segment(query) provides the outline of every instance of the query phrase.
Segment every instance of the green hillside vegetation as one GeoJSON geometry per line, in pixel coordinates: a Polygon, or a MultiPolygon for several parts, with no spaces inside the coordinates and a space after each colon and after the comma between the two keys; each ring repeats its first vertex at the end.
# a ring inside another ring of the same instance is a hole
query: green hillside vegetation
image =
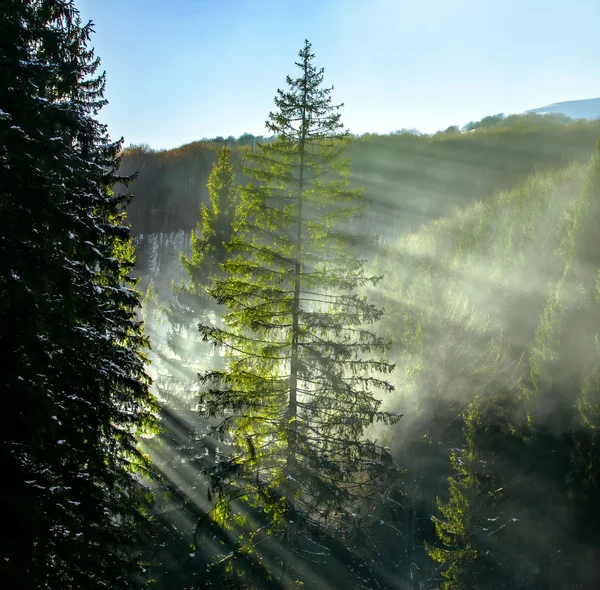
{"type": "MultiPolygon", "coordinates": [[[[354,137],[347,148],[353,159],[352,185],[363,184],[371,201],[361,227],[389,234],[371,258],[371,272],[385,278],[367,294],[370,304],[386,307],[378,334],[392,343],[388,358],[397,365],[391,380],[397,392],[385,400],[385,409],[405,415],[399,425],[371,433],[392,450],[393,458],[405,471],[384,503],[364,506],[359,517],[367,534],[353,541],[353,555],[371,564],[381,587],[400,588],[432,583],[449,590],[477,588],[593,588],[600,573],[595,568],[600,517],[593,501],[599,490],[595,475],[600,457],[596,431],[600,415],[600,323],[596,225],[599,218],[598,152],[593,149],[600,131],[599,122],[569,121],[556,117],[493,117],[463,133],[454,128],[430,137],[411,132],[354,137]]],[[[136,148],[152,172],[154,160],[163,162],[161,171],[173,188],[172,199],[193,194],[193,159],[202,153],[208,167],[222,142],[205,142],[173,151],[152,153],[136,148]],[[175,183],[189,175],[186,187],[175,183]]],[[[239,157],[252,147],[232,145],[231,156],[239,184],[246,184],[239,157]]],[[[190,440],[182,446],[204,455],[203,445],[190,440]]],[[[197,564],[182,565],[179,574],[193,576],[197,564]]],[[[195,207],[200,210],[204,192],[194,194],[195,207]]],[[[158,185],[141,172],[138,181],[158,185]]]]}
{"type": "MultiPolygon", "coordinates": [[[[573,161],[586,161],[591,155],[596,139],[600,134],[600,121],[573,121],[555,115],[497,116],[468,124],[462,133],[455,127],[431,136],[405,130],[386,135],[367,134],[352,137],[346,152],[353,162],[350,178],[352,188],[363,188],[369,207],[355,229],[379,234],[384,242],[394,241],[407,232],[416,230],[425,222],[450,214],[456,207],[463,207],[477,199],[485,199],[496,192],[512,188],[533,172],[561,168],[573,161]]],[[[129,205],[127,214],[136,242],[138,275],[153,279],[159,292],[168,292],[171,279],[178,281],[183,277],[172,272],[178,265],[179,252],[191,252],[190,233],[200,220],[201,204],[210,204],[206,184],[218,151],[227,142],[231,147],[231,158],[239,184],[244,186],[248,181],[241,168],[243,155],[255,148],[257,142],[271,140],[246,135],[235,140],[231,138],[195,142],[173,150],[154,151],[146,146],[131,147],[124,151],[121,172],[125,174],[139,173],[132,186],[137,198],[129,205]]]]}
{"type": "MultiPolygon", "coordinates": [[[[600,121],[571,120],[561,115],[491,115],[429,136],[410,129],[383,135],[351,135],[327,77],[306,40],[267,117],[268,136],[215,137],[164,151],[112,141],[100,117],[107,79],[90,44],[95,25],[82,19],[74,0],[8,0],[0,26],[0,330],[5,395],[0,410],[1,500],[0,587],[15,590],[203,590],[598,590],[600,578],[600,121]]],[[[217,55],[231,80],[241,80],[222,52],[217,55]]],[[[174,79],[162,84],[174,96],[188,96],[174,79]]],[[[110,34],[120,34],[122,16],[110,34]]],[[[235,111],[222,103],[222,116],[235,111]]]]}
{"type": "MultiPolygon", "coordinates": [[[[413,228],[428,217],[448,214],[453,206],[461,206],[477,198],[483,198],[496,191],[511,188],[534,171],[562,167],[574,160],[584,161],[589,157],[600,131],[600,121],[573,121],[557,116],[528,115],[507,117],[490,117],[468,125],[473,131],[460,133],[456,127],[432,136],[406,130],[387,135],[367,134],[353,137],[348,149],[353,165],[351,180],[354,185],[364,186],[366,196],[376,205],[401,209],[396,218],[401,224],[409,213],[414,219],[413,228]],[[486,119],[494,120],[493,128],[486,119]]],[[[155,151],[146,146],[134,146],[125,150],[122,162],[122,173],[139,172],[133,186],[136,198],[127,211],[135,234],[183,230],[190,231],[200,219],[199,201],[209,204],[206,184],[217,152],[225,141],[213,140],[195,142],[172,150],[155,151]]],[[[230,140],[233,162],[238,168],[242,153],[252,149],[251,142],[242,136],[239,142],[230,140]]],[[[248,180],[241,174],[240,185],[248,180]]]]}
{"type": "MultiPolygon", "coordinates": [[[[598,510],[592,500],[600,492],[596,473],[600,452],[596,435],[600,417],[600,299],[598,223],[600,219],[600,153],[596,149],[589,164],[573,163],[564,169],[532,175],[514,189],[473,204],[453,216],[434,221],[379,252],[373,269],[386,277],[369,300],[386,306],[386,316],[380,332],[393,341],[391,359],[398,364],[394,382],[398,392],[388,407],[405,413],[403,428],[387,434],[398,460],[409,473],[397,492],[406,509],[416,512],[417,527],[402,516],[405,533],[412,535],[414,549],[410,559],[431,577],[443,576],[445,588],[592,588],[597,580],[598,510]],[[434,561],[427,565],[425,552],[434,561]]],[[[480,135],[488,140],[516,131],[504,129],[480,135]]]]}
{"type": "MultiPolygon", "coordinates": [[[[567,122],[539,117],[466,133],[451,131],[431,137],[412,134],[355,138],[348,149],[361,152],[365,145],[389,156],[389,166],[374,158],[370,164],[362,159],[363,169],[381,167],[374,177],[403,177],[398,169],[420,168],[437,148],[439,155],[437,180],[414,172],[412,186],[430,186],[431,203],[443,201],[434,191],[474,191],[466,207],[452,201],[438,206],[437,218],[379,248],[369,270],[385,278],[367,294],[370,304],[386,307],[378,334],[392,343],[388,358],[397,365],[390,379],[397,391],[384,401],[384,409],[405,415],[397,426],[379,429],[371,433],[390,448],[394,459],[405,471],[391,491],[387,502],[364,506],[360,514],[366,534],[353,541],[353,555],[371,563],[381,587],[401,588],[433,583],[448,590],[479,588],[593,588],[600,574],[596,568],[600,515],[594,501],[600,489],[597,477],[600,449],[596,432],[600,418],[600,283],[598,277],[599,243],[595,229],[600,217],[599,152],[592,147],[597,123],[567,122]],[[496,183],[509,188],[474,198],[477,185],[492,191],[496,183]],[[441,217],[442,207],[453,208],[453,213],[441,217]],[[500,161],[511,173],[502,178],[500,161]],[[466,153],[480,159],[468,163],[466,153]]],[[[197,563],[181,568],[180,574],[193,576],[197,563]]]]}

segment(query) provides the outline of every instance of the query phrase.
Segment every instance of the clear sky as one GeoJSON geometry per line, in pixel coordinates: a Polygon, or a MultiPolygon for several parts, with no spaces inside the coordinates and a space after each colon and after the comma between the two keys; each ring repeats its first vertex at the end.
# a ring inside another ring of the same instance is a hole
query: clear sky
{"type": "Polygon", "coordinates": [[[384,132],[413,127],[427,133],[501,112],[516,113],[558,101],[600,97],[600,0],[131,0],[77,0],[84,19],[94,20],[96,32],[91,41],[107,73],[107,106],[99,117],[108,124],[113,139],[124,135],[126,143],[146,143],[157,149],[174,147],[206,137],[265,133],[264,124],[277,89],[284,86],[286,74],[295,74],[294,62],[305,38],[312,42],[316,65],[325,67],[325,84],[335,86],[334,100],[345,103],[343,120],[352,133],[384,132]]]}

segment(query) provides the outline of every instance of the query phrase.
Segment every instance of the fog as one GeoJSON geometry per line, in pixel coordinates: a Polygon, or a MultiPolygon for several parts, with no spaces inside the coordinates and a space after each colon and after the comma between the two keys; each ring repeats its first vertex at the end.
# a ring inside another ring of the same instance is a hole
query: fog
{"type": "MultiPolygon", "coordinates": [[[[589,562],[594,548],[579,531],[582,501],[576,486],[589,486],[586,469],[578,467],[583,445],[593,445],[597,408],[593,390],[597,364],[595,292],[593,177],[585,155],[569,164],[542,170],[532,158],[529,175],[514,175],[497,191],[496,168],[464,161],[457,146],[454,160],[419,156],[417,169],[398,168],[395,154],[378,144],[392,139],[381,138],[363,149],[351,185],[367,187],[367,209],[360,220],[353,221],[346,231],[375,234],[376,239],[356,253],[367,261],[368,272],[384,279],[365,292],[369,301],[386,309],[375,330],[390,343],[388,357],[396,366],[390,378],[396,390],[382,398],[383,409],[404,415],[397,426],[374,425],[367,434],[388,447],[405,474],[388,489],[392,510],[366,506],[361,518],[380,521],[371,543],[397,546],[396,557],[378,549],[378,575],[392,588],[433,588],[441,572],[431,548],[436,545],[436,523],[454,532],[470,523],[470,546],[476,546],[483,579],[511,580],[523,587],[567,587],[551,581],[556,567],[582,588],[596,574],[589,562]],[[370,172],[364,166],[369,159],[376,164],[370,172]],[[459,513],[453,509],[457,501],[465,504],[459,513]]],[[[198,375],[226,359],[210,345],[199,341],[192,328],[179,332],[168,318],[173,286],[187,279],[177,258],[191,253],[184,229],[160,238],[151,233],[141,284],[157,291],[145,299],[143,314],[152,343],[152,369],[156,392],[164,408],[164,442],[151,444],[151,454],[162,476],[180,495],[167,501],[172,526],[189,538],[210,507],[207,477],[200,472],[221,453],[218,442],[207,436],[210,425],[197,414],[198,375]],[[179,338],[179,355],[171,349],[175,331],[179,338]],[[194,508],[184,517],[188,504],[194,508]]],[[[516,151],[515,158],[524,157],[519,134],[505,137],[492,153],[516,151]]],[[[411,135],[407,143],[422,146],[433,139],[411,135]]]]}

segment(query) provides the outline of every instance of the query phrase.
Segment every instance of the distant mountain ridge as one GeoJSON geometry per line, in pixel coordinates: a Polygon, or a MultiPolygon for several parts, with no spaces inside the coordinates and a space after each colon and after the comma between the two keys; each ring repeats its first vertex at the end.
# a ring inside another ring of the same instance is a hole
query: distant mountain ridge
{"type": "Polygon", "coordinates": [[[559,102],[526,111],[524,114],[545,114],[549,113],[558,114],[563,114],[574,119],[584,119],[591,120],[600,118],[600,98],[587,99],[559,102]]]}

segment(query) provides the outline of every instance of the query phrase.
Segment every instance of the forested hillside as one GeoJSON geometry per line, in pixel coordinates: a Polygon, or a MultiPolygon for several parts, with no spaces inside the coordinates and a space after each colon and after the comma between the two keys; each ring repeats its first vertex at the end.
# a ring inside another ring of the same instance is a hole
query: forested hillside
{"type": "Polygon", "coordinates": [[[83,22],[73,0],[6,0],[0,20],[0,328],[4,389],[0,404],[1,501],[0,588],[10,590],[160,590],[243,589],[268,590],[596,590],[600,582],[600,121],[571,120],[561,115],[493,115],[430,136],[413,131],[355,136],[345,128],[342,107],[306,39],[267,116],[264,135],[206,139],[163,152],[113,141],[98,116],[104,106],[105,77],[90,45],[94,25],[83,22]]]}
{"type": "MultiPolygon", "coordinates": [[[[370,262],[370,272],[384,279],[365,293],[371,303],[386,309],[376,333],[390,344],[388,358],[397,365],[390,379],[396,391],[385,399],[384,409],[404,416],[396,426],[376,427],[370,433],[391,449],[393,460],[404,473],[388,489],[386,499],[376,506],[366,502],[355,515],[363,538],[342,543],[352,551],[339,553],[330,539],[326,544],[329,557],[314,569],[322,581],[344,577],[345,568],[366,567],[364,583],[391,588],[594,588],[598,577],[594,511],[590,504],[597,490],[595,470],[598,459],[596,382],[598,342],[595,235],[599,123],[536,115],[504,117],[500,114],[431,136],[410,132],[350,137],[346,151],[353,163],[349,178],[351,187],[365,186],[366,207],[350,231],[375,233],[380,237],[364,254],[370,262]]],[[[229,140],[198,143],[163,153],[136,148],[125,152],[125,171],[136,161],[145,161],[137,180],[140,209],[145,198],[154,199],[154,208],[144,210],[154,224],[168,221],[168,231],[138,233],[138,273],[160,291],[145,300],[154,337],[157,390],[162,401],[167,444],[152,447],[157,466],[173,481],[170,498],[157,512],[166,534],[159,585],[188,584],[219,549],[203,549],[196,522],[202,524],[211,502],[195,500],[197,487],[209,490],[201,472],[214,468],[220,443],[209,435],[212,422],[197,416],[192,407],[202,388],[194,384],[194,373],[223,365],[223,358],[196,336],[190,318],[206,321],[222,313],[200,297],[206,247],[194,235],[220,240],[214,228],[233,221],[202,221],[200,211],[208,203],[236,202],[234,196],[209,197],[218,152],[229,142],[232,173],[240,186],[248,183],[244,161],[258,148],[229,140]],[[191,280],[191,286],[171,296],[168,280],[191,280]],[[186,539],[194,537],[192,558],[183,553],[186,539]],[[182,266],[173,263],[180,251],[192,256],[182,266]],[[201,220],[195,235],[185,224],[201,220]],[[176,521],[175,535],[166,533],[176,521]]],[[[211,535],[226,545],[230,542],[212,526],[211,535]]]]}
{"type": "Polygon", "coordinates": [[[393,340],[390,357],[397,362],[396,395],[388,401],[389,407],[404,413],[403,427],[385,435],[398,461],[408,470],[398,498],[416,521],[404,523],[404,532],[414,543],[411,557],[428,576],[436,576],[433,564],[425,565],[426,555],[438,562],[447,588],[594,588],[598,579],[597,513],[592,500],[598,493],[597,468],[600,450],[598,442],[598,335],[600,331],[597,228],[599,211],[600,153],[596,150],[589,164],[573,164],[561,170],[533,175],[514,189],[470,206],[457,214],[429,224],[379,252],[375,271],[386,276],[371,299],[385,305],[387,313],[381,332],[393,340]]]}
{"type": "Polygon", "coordinates": [[[377,333],[392,343],[387,357],[397,365],[391,380],[397,391],[385,399],[384,408],[404,415],[396,426],[373,430],[405,472],[390,489],[389,499],[378,507],[366,507],[361,517],[369,540],[366,547],[353,549],[376,560],[377,583],[388,588],[539,588],[594,588],[599,575],[596,569],[598,538],[593,500],[599,492],[596,473],[600,452],[596,431],[599,417],[598,375],[600,323],[597,236],[600,159],[596,150],[590,160],[530,175],[511,189],[492,194],[379,248],[369,270],[384,277],[377,287],[367,291],[369,301],[386,309],[377,333]]]}
{"type": "MultiPolygon", "coordinates": [[[[513,187],[533,172],[565,166],[573,160],[585,161],[590,155],[600,131],[600,122],[572,121],[564,117],[534,115],[504,117],[500,115],[467,124],[461,134],[457,126],[432,136],[412,131],[403,131],[388,135],[366,135],[351,138],[347,151],[353,162],[350,177],[352,186],[363,187],[370,206],[356,226],[360,231],[375,232],[387,243],[408,231],[416,229],[427,220],[449,214],[455,208],[486,197],[496,191],[513,187]]],[[[121,171],[126,174],[139,173],[132,186],[137,196],[128,209],[128,218],[136,237],[138,267],[143,275],[152,276],[162,290],[165,278],[160,269],[172,268],[180,250],[189,251],[189,233],[200,218],[200,204],[209,202],[206,184],[217,151],[227,140],[219,138],[190,144],[174,150],[154,151],[142,146],[125,149],[121,171]]],[[[243,135],[238,141],[228,138],[240,185],[248,181],[239,169],[243,154],[255,148],[257,142],[243,135]]]]}

